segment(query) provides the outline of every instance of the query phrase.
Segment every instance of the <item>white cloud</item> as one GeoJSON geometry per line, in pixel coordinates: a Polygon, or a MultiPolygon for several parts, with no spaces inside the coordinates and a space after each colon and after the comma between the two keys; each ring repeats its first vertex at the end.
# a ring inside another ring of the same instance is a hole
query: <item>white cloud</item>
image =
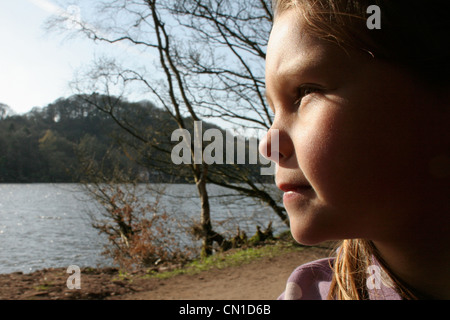
{"type": "Polygon", "coordinates": [[[60,14],[65,11],[62,8],[47,0],[26,0],[29,2],[35,5],[48,13],[53,14],[60,14]]]}

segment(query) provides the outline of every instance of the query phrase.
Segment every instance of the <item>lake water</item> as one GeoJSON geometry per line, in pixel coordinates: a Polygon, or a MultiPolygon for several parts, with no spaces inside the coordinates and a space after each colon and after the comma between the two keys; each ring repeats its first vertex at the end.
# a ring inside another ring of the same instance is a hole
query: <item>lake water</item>
{"type": "MultiPolygon", "coordinates": [[[[96,202],[91,200],[81,186],[76,184],[0,184],[0,273],[8,273],[20,271],[26,273],[45,268],[76,265],[83,267],[111,266],[112,262],[101,254],[107,238],[100,235],[91,225],[89,214],[100,215],[101,209],[96,202]]],[[[230,191],[213,185],[208,190],[212,196],[211,201],[212,216],[214,227],[218,232],[235,232],[237,225],[251,236],[256,230],[256,225],[267,226],[269,221],[273,221],[275,230],[280,231],[285,228],[269,208],[257,204],[251,199],[245,198],[225,197],[230,191]]],[[[176,216],[185,225],[199,218],[199,203],[194,185],[165,185],[165,193],[170,195],[161,199],[166,211],[176,216]]],[[[142,195],[147,192],[143,188],[142,195]]],[[[191,241],[187,236],[186,241],[191,241]]],[[[183,230],[179,229],[181,235],[183,230]]]]}

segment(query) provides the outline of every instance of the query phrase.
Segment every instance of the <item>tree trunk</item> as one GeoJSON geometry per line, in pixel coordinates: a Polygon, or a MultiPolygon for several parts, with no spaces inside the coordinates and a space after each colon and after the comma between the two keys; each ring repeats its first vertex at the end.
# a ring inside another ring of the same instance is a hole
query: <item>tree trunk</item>
{"type": "Polygon", "coordinates": [[[206,186],[207,178],[208,166],[204,164],[198,167],[196,178],[196,184],[201,203],[201,225],[202,243],[201,256],[204,257],[208,256],[212,254],[212,250],[213,240],[211,234],[213,233],[211,221],[210,210],[209,198],[206,186]]]}

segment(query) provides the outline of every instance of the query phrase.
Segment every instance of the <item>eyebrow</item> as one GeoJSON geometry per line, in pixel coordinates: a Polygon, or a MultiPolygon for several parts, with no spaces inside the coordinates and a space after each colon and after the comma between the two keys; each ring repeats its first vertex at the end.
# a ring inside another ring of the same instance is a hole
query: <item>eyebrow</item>
{"type": "MultiPolygon", "coordinates": [[[[312,75],[317,74],[317,69],[320,68],[321,63],[317,63],[313,60],[308,61],[307,60],[305,64],[305,59],[298,58],[293,61],[289,61],[288,63],[283,63],[281,69],[276,70],[277,73],[276,77],[281,78],[290,79],[288,80],[296,82],[300,79],[306,78],[308,79],[312,77],[312,75]]],[[[264,96],[268,102],[272,110],[274,110],[273,105],[273,101],[270,96],[267,88],[264,93],[264,96]]]]}
{"type": "Polygon", "coordinates": [[[283,64],[281,69],[277,70],[278,72],[278,76],[280,76],[291,79],[308,78],[319,73],[322,73],[329,63],[329,61],[326,61],[324,57],[318,57],[305,56],[299,57],[288,62],[283,64]]]}

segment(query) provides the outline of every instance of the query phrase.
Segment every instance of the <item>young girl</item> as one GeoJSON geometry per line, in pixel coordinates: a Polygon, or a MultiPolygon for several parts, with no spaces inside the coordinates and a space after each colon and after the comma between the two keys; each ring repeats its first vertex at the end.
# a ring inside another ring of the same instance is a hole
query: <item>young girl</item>
{"type": "Polygon", "coordinates": [[[280,299],[450,299],[449,209],[450,163],[450,54],[448,43],[450,2],[445,0],[416,3],[412,1],[316,0],[274,0],[275,19],[268,47],[266,62],[266,92],[268,101],[275,114],[273,124],[259,149],[277,163],[276,184],[284,193],[284,204],[289,214],[292,234],[299,243],[310,245],[329,240],[342,240],[335,257],[317,261],[300,267],[293,272],[280,299]],[[371,14],[367,9],[372,5],[379,7],[379,29],[367,27],[371,14]],[[271,141],[271,133],[276,131],[279,141],[271,141]]]}

